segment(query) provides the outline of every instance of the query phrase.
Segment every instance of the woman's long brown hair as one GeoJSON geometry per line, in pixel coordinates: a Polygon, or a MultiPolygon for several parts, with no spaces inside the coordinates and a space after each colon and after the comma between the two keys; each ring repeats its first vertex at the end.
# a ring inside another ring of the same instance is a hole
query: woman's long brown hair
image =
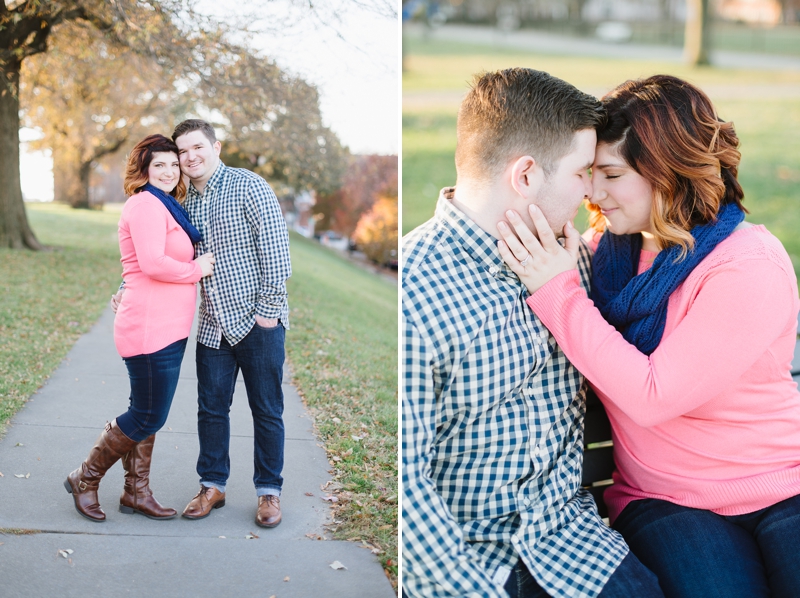
{"type": "MultiPolygon", "coordinates": [[[[161,152],[172,152],[178,158],[178,148],[172,140],[160,134],[154,134],[143,139],[132,149],[128,157],[123,185],[125,193],[129,196],[139,192],[149,180],[148,171],[154,153],[161,152]]],[[[170,193],[177,201],[182,202],[185,198],[187,189],[182,176],[180,176],[176,188],[170,193]]]]}
{"type": "MultiPolygon", "coordinates": [[[[694,240],[689,231],[696,225],[708,223],[714,219],[722,205],[736,203],[742,210],[743,191],[737,179],[740,158],[739,141],[732,122],[721,121],[710,100],[700,89],[676,77],[665,75],[656,75],[645,79],[627,81],[608,93],[602,100],[608,116],[606,125],[598,132],[598,143],[610,144],[626,162],[652,185],[653,196],[650,220],[652,231],[661,249],[674,245],[681,245],[684,256],[693,246],[694,240]]],[[[589,203],[590,223],[599,232],[605,229],[605,223],[599,207],[589,203]]]]}

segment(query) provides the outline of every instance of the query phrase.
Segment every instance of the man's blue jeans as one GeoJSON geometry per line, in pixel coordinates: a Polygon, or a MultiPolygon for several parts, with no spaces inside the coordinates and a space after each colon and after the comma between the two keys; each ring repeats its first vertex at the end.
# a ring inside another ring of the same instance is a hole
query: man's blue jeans
{"type": "Polygon", "coordinates": [[[154,353],[123,358],[128,371],[131,389],[129,410],[115,419],[120,429],[129,439],[139,442],[156,433],[164,424],[168,415],[178,382],[181,365],[188,339],[181,339],[154,353]]]}
{"type": "Polygon", "coordinates": [[[721,516],[706,510],[694,509],[655,499],[636,500],[624,509],[613,525],[623,536],[632,550],[646,566],[656,574],[667,598],[740,598],[800,598],[800,497],[793,497],[756,512],[735,516],[721,516]]]}
{"type": "MultiPolygon", "coordinates": [[[[664,598],[655,575],[642,565],[633,554],[629,553],[623,560],[614,572],[599,595],[599,598],[664,598]]],[[[540,587],[521,559],[511,573],[504,587],[510,598],[548,598],[550,595],[540,587]]]]}
{"type": "Polygon", "coordinates": [[[223,337],[218,350],[198,343],[196,353],[198,384],[198,429],[200,448],[197,469],[202,484],[224,491],[230,472],[229,446],[230,438],[230,413],[236,381],[240,370],[243,376],[254,426],[254,482],[258,495],[271,494],[279,496],[283,484],[284,439],[282,377],[285,354],[284,346],[285,330],[280,322],[275,328],[262,328],[256,324],[244,339],[232,347],[223,337]]]}

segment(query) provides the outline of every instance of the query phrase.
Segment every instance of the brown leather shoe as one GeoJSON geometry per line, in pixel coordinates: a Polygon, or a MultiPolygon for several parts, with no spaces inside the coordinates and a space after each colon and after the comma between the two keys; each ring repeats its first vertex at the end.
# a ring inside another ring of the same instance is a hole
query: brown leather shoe
{"type": "Polygon", "coordinates": [[[258,496],[258,506],[255,521],[257,525],[261,527],[272,528],[277,526],[282,520],[280,501],[279,497],[272,495],[258,496]]]}
{"type": "Polygon", "coordinates": [[[149,487],[149,478],[155,433],[139,443],[130,451],[122,457],[122,464],[125,471],[125,480],[123,492],[120,498],[119,512],[130,514],[138,513],[152,519],[173,519],[177,514],[177,510],[170,508],[165,508],[155,499],[149,487]]]}
{"type": "Polygon", "coordinates": [[[75,507],[79,514],[93,521],[104,521],[106,516],[99,504],[97,493],[100,481],[105,474],[112,465],[135,446],[136,442],[127,437],[118,427],[116,421],[108,423],[93,447],[90,451],[89,455],[79,468],[69,474],[64,484],[67,491],[73,495],[75,507]]]}
{"type": "Polygon", "coordinates": [[[225,505],[225,494],[212,487],[206,487],[201,484],[201,488],[197,495],[192,499],[182,513],[182,517],[189,519],[201,519],[206,517],[210,514],[211,510],[220,508],[225,505]]]}

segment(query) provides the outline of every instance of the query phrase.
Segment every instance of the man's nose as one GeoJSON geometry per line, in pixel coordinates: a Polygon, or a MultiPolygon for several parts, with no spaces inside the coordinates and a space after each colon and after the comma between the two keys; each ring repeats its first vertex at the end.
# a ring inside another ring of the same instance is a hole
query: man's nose
{"type": "Polygon", "coordinates": [[[594,187],[593,182],[590,178],[587,182],[585,189],[585,198],[591,202],[594,194],[594,187]]]}

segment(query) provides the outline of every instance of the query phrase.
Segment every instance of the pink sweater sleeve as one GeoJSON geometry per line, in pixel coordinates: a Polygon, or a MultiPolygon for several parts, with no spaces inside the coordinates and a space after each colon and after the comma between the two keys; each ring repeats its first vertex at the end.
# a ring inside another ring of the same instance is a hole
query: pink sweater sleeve
{"type": "Polygon", "coordinates": [[[181,283],[193,283],[199,281],[202,277],[202,269],[195,261],[181,262],[166,255],[166,249],[168,221],[171,217],[165,210],[151,202],[141,202],[132,208],[127,217],[131,238],[139,265],[143,273],[151,278],[162,282],[181,283]]]}
{"type": "Polygon", "coordinates": [[[752,259],[735,262],[719,267],[704,280],[687,314],[650,356],[644,355],[605,320],[580,286],[577,270],[563,273],[552,280],[527,299],[528,304],[554,336],[570,361],[621,410],[641,427],[654,426],[686,413],[715,397],[732,385],[767,349],[784,328],[793,302],[793,293],[785,272],[775,263],[752,259]]]}

